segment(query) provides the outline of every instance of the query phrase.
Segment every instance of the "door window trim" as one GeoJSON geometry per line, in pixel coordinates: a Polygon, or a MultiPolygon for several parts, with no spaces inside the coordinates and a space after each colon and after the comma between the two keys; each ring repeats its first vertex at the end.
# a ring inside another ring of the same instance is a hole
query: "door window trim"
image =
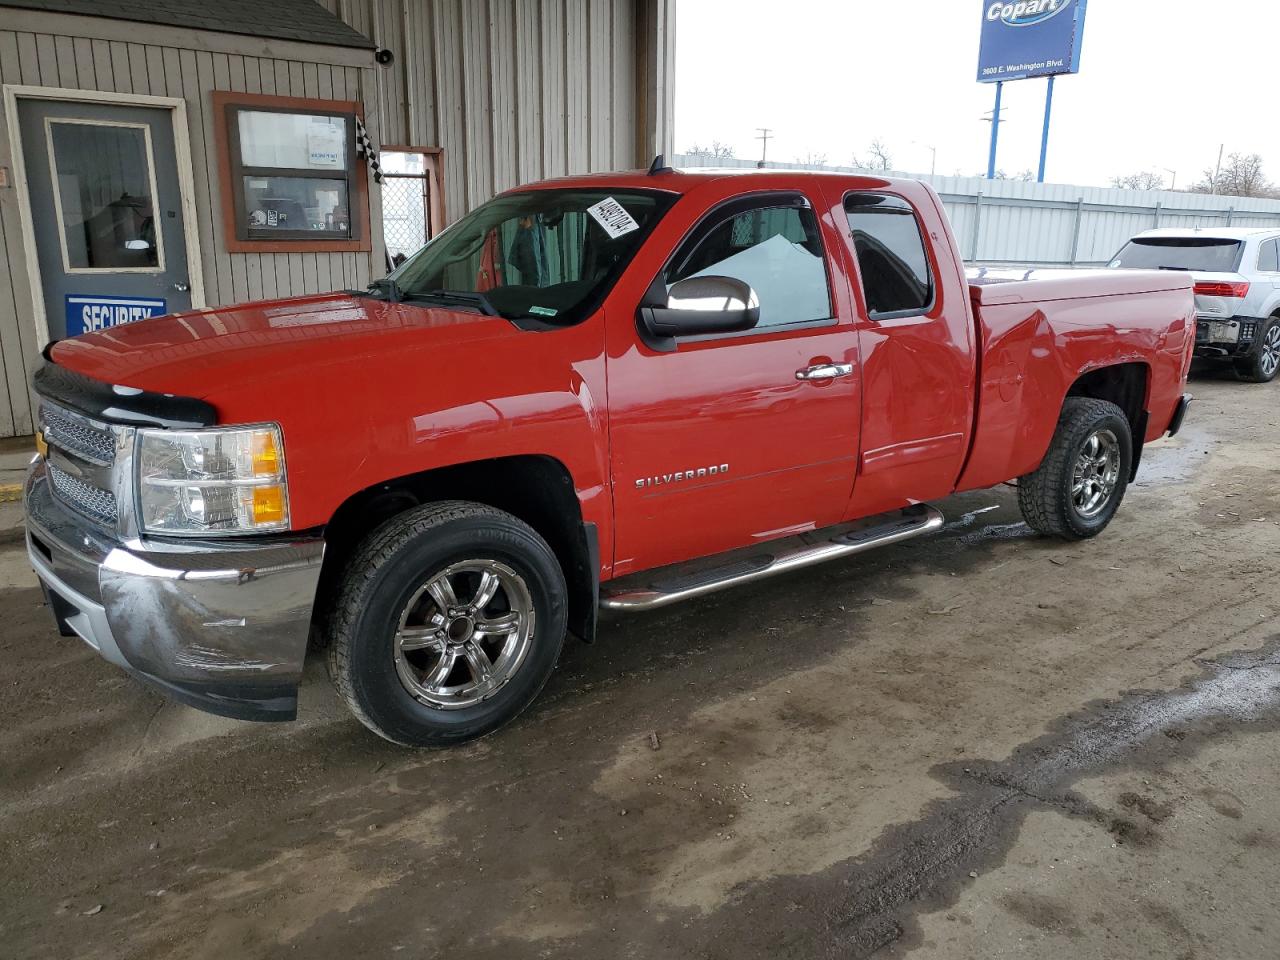
{"type": "Polygon", "coordinates": [[[166,271],[162,224],[163,218],[157,215],[158,196],[155,161],[150,124],[134,122],[89,120],[74,118],[60,118],[45,116],[44,120],[45,138],[61,255],[64,273],[70,275],[119,274],[162,274],[166,271]],[[62,199],[62,194],[53,142],[53,128],[55,124],[108,127],[119,129],[141,129],[143,133],[148,176],[157,264],[153,267],[71,267],[62,199]]]}
{"type": "Polygon", "coordinates": [[[730,218],[751,210],[787,207],[810,210],[818,226],[818,237],[823,249],[823,263],[826,280],[829,316],[823,318],[757,327],[744,331],[705,334],[676,338],[677,345],[732,339],[747,339],[794,331],[835,326],[840,322],[835,310],[831,257],[822,236],[821,221],[809,197],[801,191],[767,189],[747,194],[740,194],[721,201],[705,212],[685,231],[657,272],[651,279],[637,309],[637,332],[642,338],[646,336],[638,318],[639,307],[658,305],[649,302],[659,284],[665,289],[663,278],[690,241],[695,238],[699,240],[730,218]]]}
{"type": "Polygon", "coordinates": [[[194,173],[186,100],[183,98],[7,83],[0,85],[0,97],[3,101],[5,122],[10,133],[11,153],[22,246],[25,252],[32,322],[40,345],[47,344],[50,339],[47,313],[44,300],[42,277],[38,260],[23,140],[19,122],[18,100],[36,100],[90,103],[107,106],[148,107],[167,111],[173,136],[178,185],[178,206],[183,216],[183,231],[192,309],[203,309],[206,305],[202,259],[195,199],[194,173]]]}
{"type": "Polygon", "coordinates": [[[859,294],[867,319],[878,322],[902,319],[931,317],[938,304],[939,272],[932,246],[927,239],[927,234],[917,208],[905,197],[889,191],[852,189],[845,192],[841,200],[840,208],[845,216],[844,232],[847,237],[859,294]],[[865,285],[862,274],[861,262],[848,220],[847,200],[854,196],[888,197],[903,202],[909,210],[918,230],[930,275],[930,299],[923,307],[892,311],[872,311],[867,305],[865,285]]]}

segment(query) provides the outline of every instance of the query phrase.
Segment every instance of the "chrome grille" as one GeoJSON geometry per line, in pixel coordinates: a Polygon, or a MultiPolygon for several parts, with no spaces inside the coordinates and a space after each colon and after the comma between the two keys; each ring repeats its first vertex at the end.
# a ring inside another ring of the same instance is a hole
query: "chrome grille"
{"type": "Polygon", "coordinates": [[[59,498],[80,512],[104,524],[112,526],[116,525],[118,518],[118,507],[116,498],[112,493],[89,484],[49,463],[47,467],[49,477],[59,498]]]}
{"type": "Polygon", "coordinates": [[[110,430],[101,429],[78,417],[48,403],[41,404],[40,417],[45,441],[52,446],[58,447],[79,458],[101,466],[111,466],[115,457],[115,438],[110,430]]]}

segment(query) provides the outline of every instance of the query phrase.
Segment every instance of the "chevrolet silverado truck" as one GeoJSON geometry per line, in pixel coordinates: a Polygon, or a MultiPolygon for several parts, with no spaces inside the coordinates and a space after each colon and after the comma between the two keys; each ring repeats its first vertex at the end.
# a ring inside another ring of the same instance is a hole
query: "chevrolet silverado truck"
{"type": "Polygon", "coordinates": [[[358,718],[384,738],[407,745],[445,745],[488,733],[529,705],[552,673],[567,633],[592,640],[600,608],[639,612],[928,533],[944,523],[932,501],[1016,479],[1020,508],[1035,531],[1073,540],[1097,535],[1114,517],[1147,443],[1179,429],[1196,324],[1191,282],[1185,272],[1131,271],[990,274],[970,284],[938,197],[921,182],[799,172],[675,172],[657,161],[649,171],[577,177],[519,187],[473,210],[370,289],[201,310],[137,322],[51,344],[34,378],[43,447],[25,485],[29,555],[63,635],[79,635],[108,660],[191,705],[236,718],[292,720],[308,643],[324,651],[337,689],[358,718]]]}

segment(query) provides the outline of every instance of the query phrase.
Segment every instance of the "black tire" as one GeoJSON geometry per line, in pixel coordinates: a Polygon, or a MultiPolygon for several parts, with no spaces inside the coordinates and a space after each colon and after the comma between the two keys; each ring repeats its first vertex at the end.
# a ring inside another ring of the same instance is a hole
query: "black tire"
{"type": "Polygon", "coordinates": [[[1132,436],[1128,419],[1119,407],[1107,401],[1073,396],[1065,402],[1049,450],[1037,470],[1020,478],[1018,482],[1018,500],[1024,519],[1036,532],[1074,541],[1096,536],[1110,523],[1123,498],[1132,470],[1132,436]],[[1102,503],[1085,514],[1073,499],[1072,489],[1076,463],[1090,437],[1108,432],[1115,439],[1119,457],[1119,471],[1113,487],[1102,503]]]}
{"type": "Polygon", "coordinates": [[[1280,318],[1273,317],[1261,324],[1253,352],[1250,356],[1236,362],[1236,372],[1239,379],[1254,383],[1266,383],[1275,379],[1280,372],[1280,318]]]}
{"type": "Polygon", "coordinates": [[[470,502],[446,501],[414,508],[389,520],[368,537],[351,558],[342,577],[329,628],[328,662],[331,679],[352,712],[369,728],[389,741],[408,746],[445,746],[484,736],[518,715],[535,698],[550,676],[560,654],[567,628],[567,590],[561,567],[546,541],[528,525],[503,511],[470,502]],[[400,674],[397,634],[402,613],[432,578],[453,565],[475,561],[496,563],[515,573],[526,588],[533,612],[527,648],[511,676],[474,705],[444,708],[428,704],[412,693],[400,674]]]}

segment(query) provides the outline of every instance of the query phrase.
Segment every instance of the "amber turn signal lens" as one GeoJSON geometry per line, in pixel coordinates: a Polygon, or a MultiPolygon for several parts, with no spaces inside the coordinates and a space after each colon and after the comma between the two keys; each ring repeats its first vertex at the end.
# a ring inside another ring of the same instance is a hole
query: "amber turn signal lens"
{"type": "Polygon", "coordinates": [[[258,476],[277,476],[280,471],[280,458],[274,431],[258,431],[253,434],[253,466],[254,474],[258,476]]]}
{"type": "Polygon", "coordinates": [[[273,524],[282,521],[285,517],[285,503],[283,487],[277,485],[258,487],[253,490],[253,519],[255,524],[273,524]]]}

